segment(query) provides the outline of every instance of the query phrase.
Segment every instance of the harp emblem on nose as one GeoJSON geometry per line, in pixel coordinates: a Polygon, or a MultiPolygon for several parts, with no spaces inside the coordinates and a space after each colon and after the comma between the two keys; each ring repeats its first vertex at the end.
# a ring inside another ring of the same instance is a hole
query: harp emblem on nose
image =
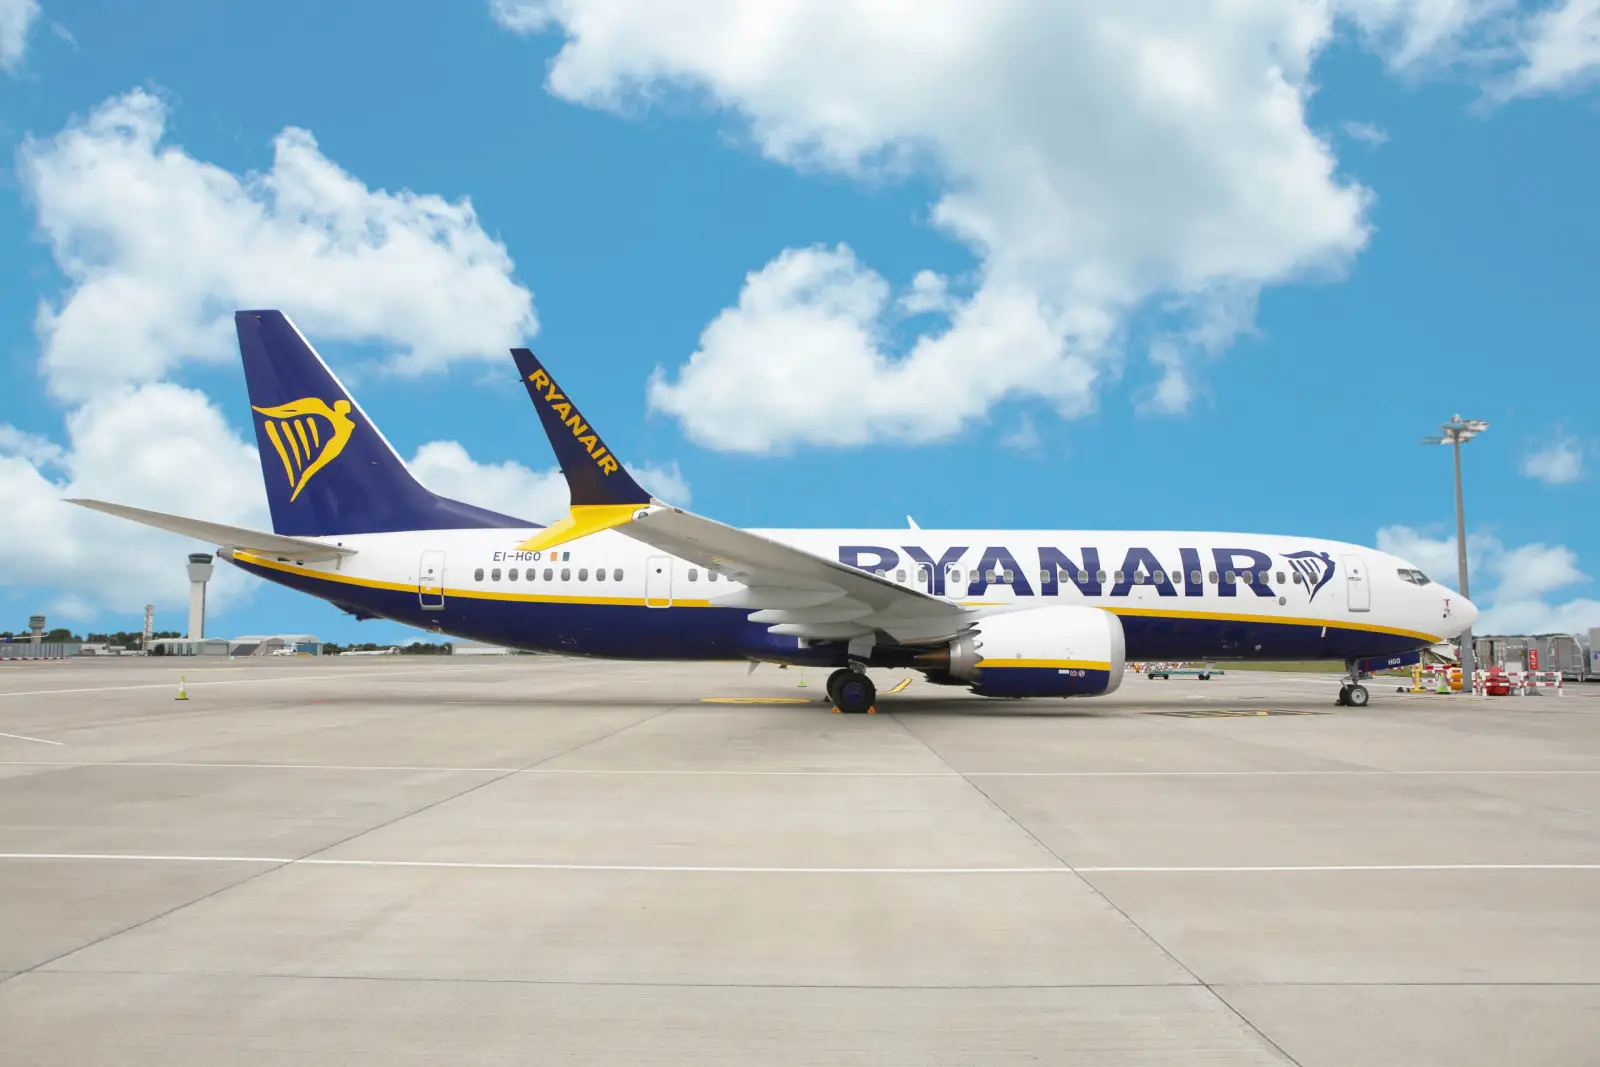
{"type": "Polygon", "coordinates": [[[331,407],[321,398],[309,397],[272,407],[253,407],[254,411],[264,416],[263,429],[283,464],[293,502],[312,477],[339,456],[353,433],[355,422],[348,416],[352,406],[348,399],[337,399],[331,407]]]}

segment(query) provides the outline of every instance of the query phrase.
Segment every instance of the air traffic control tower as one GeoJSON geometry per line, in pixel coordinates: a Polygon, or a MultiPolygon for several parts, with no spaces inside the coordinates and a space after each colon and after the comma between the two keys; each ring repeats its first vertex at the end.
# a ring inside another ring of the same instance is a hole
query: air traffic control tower
{"type": "Polygon", "coordinates": [[[192,641],[204,638],[206,586],[213,574],[213,555],[206,553],[193,553],[188,556],[188,573],[190,580],[189,617],[187,638],[192,641]]]}

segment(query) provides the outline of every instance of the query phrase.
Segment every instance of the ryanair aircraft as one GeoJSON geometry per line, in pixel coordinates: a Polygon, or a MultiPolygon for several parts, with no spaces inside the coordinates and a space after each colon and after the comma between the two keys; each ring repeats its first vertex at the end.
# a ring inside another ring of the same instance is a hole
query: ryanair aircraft
{"type": "Polygon", "coordinates": [[[437,495],[425,489],[289,319],[278,311],[242,311],[236,322],[273,525],[271,534],[86,499],[74,503],[216,544],[222,557],[253,574],[330,601],[358,618],[386,618],[437,633],[528,650],[631,659],[741,660],[833,667],[827,691],[839,711],[865,712],[876,699],[866,666],[919,669],[931,682],[1001,697],[1090,696],[1116,691],[1128,660],[1339,660],[1349,669],[1338,702],[1366,705],[1365,673],[1415,662],[1423,649],[1466,630],[1478,613],[1471,603],[1400,558],[1356,545],[1305,538],[1208,532],[955,530],[746,530],[728,526],[653,498],[641,488],[531,351],[513,350],[514,361],[571,489],[570,514],[549,528],[437,495]]]}

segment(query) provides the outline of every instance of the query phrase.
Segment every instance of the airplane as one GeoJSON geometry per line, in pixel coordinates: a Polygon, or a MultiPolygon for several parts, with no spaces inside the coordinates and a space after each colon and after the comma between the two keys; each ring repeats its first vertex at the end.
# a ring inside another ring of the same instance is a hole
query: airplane
{"type": "Polygon", "coordinates": [[[531,350],[513,349],[513,360],[571,490],[569,514],[549,527],[433,494],[412,477],[401,458],[288,317],[275,309],[236,312],[236,325],[272,522],[270,534],[86,498],[70,502],[214,544],[218,555],[250,574],[329,601],[359,619],[381,617],[432,632],[529,651],[612,658],[759,662],[831,668],[826,691],[838,712],[873,710],[877,694],[866,667],[916,669],[930,682],[993,697],[1096,696],[1117,690],[1127,661],[1338,660],[1347,668],[1336,702],[1360,707],[1370,699],[1362,680],[1376,670],[1415,663],[1426,649],[1467,629],[1478,614],[1474,604],[1396,556],[1353,544],[1320,539],[1221,532],[931,529],[782,529],[738,529],[656,499],[642,488],[531,350]]]}

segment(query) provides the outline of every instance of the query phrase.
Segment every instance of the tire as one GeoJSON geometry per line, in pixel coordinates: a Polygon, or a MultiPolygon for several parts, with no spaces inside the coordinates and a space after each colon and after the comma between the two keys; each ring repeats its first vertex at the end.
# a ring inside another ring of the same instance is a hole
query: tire
{"type": "Polygon", "coordinates": [[[840,680],[835,688],[834,697],[835,706],[843,713],[852,714],[862,714],[872,708],[876,698],[875,684],[863,673],[847,671],[848,677],[840,680]]]}
{"type": "Polygon", "coordinates": [[[1364,707],[1368,705],[1370,697],[1369,693],[1365,686],[1357,684],[1349,687],[1345,699],[1346,705],[1354,707],[1364,707]]]}
{"type": "Polygon", "coordinates": [[[837,705],[838,701],[836,690],[838,684],[852,673],[848,668],[841,668],[831,673],[828,677],[825,684],[825,692],[832,704],[837,705]]]}

